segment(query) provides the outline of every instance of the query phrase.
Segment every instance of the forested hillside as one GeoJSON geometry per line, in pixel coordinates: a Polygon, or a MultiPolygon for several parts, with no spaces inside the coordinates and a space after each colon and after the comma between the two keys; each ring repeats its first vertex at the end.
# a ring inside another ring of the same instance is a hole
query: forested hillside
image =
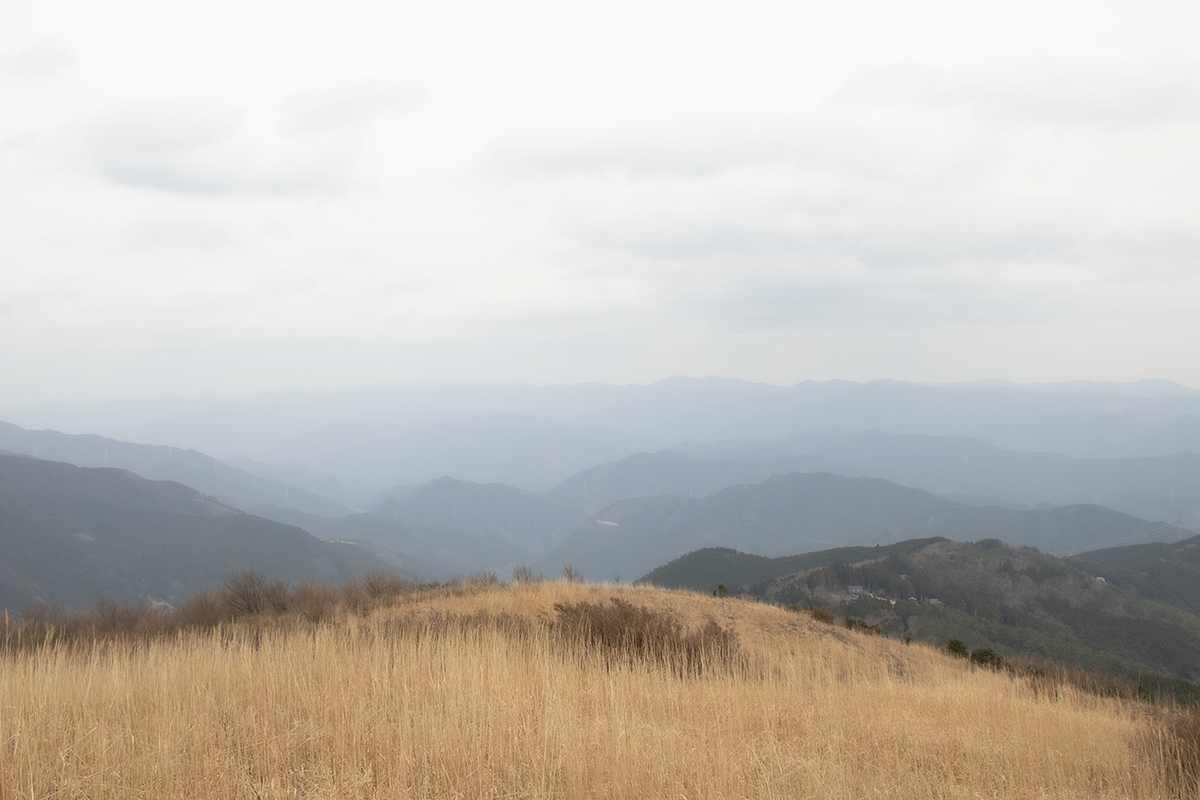
{"type": "Polygon", "coordinates": [[[254,569],[289,582],[308,580],[339,581],[388,566],[365,547],[320,541],[302,530],[247,514],[177,483],[149,481],[122,470],[85,468],[20,456],[0,455],[0,604],[15,614],[28,604],[49,603],[83,607],[104,599],[126,602],[178,602],[200,590],[217,585],[229,574],[240,569],[254,569]]]}
{"type": "Polygon", "coordinates": [[[710,592],[722,584],[727,591],[787,605],[826,607],[840,615],[858,619],[886,634],[941,645],[956,637],[972,648],[990,647],[1007,656],[1030,655],[1112,670],[1166,674],[1192,681],[1200,679],[1200,618],[1185,605],[1171,604],[1097,575],[1086,558],[1058,559],[1034,548],[1014,546],[993,539],[970,543],[928,538],[875,548],[844,548],[785,558],[764,559],[724,549],[699,550],[652,571],[643,580],[666,586],[680,586],[710,592]]]}

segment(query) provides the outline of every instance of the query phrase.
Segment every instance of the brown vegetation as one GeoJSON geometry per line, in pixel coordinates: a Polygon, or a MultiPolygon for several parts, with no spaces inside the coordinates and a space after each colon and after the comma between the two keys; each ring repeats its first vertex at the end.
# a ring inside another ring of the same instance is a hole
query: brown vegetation
{"type": "Polygon", "coordinates": [[[705,671],[739,669],[745,666],[735,635],[712,620],[698,629],[687,631],[675,615],[639,606],[615,596],[606,603],[590,602],[556,603],[554,608],[558,615],[554,628],[586,658],[602,657],[625,664],[638,661],[665,665],[679,675],[698,674],[705,671]]]}
{"type": "Polygon", "coordinates": [[[491,578],[427,589],[381,577],[338,589],[308,585],[283,590],[260,578],[265,597],[257,614],[235,609],[229,594],[256,587],[237,580],[172,612],[102,605],[77,616],[50,613],[5,626],[0,653],[0,799],[64,797],[114,798],[683,797],[1195,797],[1200,770],[1200,723],[1195,715],[1119,695],[1099,696],[1048,676],[982,668],[933,650],[818,622],[810,616],[760,604],[645,588],[539,583],[504,586],[491,578]]]}

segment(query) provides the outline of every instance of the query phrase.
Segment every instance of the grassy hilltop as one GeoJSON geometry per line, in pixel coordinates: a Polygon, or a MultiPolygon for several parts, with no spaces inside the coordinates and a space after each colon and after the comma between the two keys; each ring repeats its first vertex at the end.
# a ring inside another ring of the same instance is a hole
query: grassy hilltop
{"type": "Polygon", "coordinates": [[[0,798],[290,798],[517,797],[550,798],[1102,797],[1153,798],[1197,795],[1196,773],[1179,733],[1185,714],[971,665],[930,648],[846,630],[775,606],[660,589],[555,583],[470,585],[422,590],[367,582],[336,592],[314,587],[203,595],[175,612],[129,612],[109,607],[72,619],[7,622],[0,645],[0,798]],[[233,618],[230,601],[258,598],[260,612],[233,618]]]}

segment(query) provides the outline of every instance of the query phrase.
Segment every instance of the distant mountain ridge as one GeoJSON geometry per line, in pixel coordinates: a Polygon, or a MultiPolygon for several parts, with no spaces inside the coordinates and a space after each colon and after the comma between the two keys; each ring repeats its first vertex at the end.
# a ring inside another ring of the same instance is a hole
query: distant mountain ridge
{"type": "Polygon", "coordinates": [[[325,472],[298,464],[269,464],[251,459],[235,457],[223,460],[228,464],[256,476],[301,489],[334,501],[347,509],[364,510],[370,506],[370,499],[380,491],[378,486],[368,482],[346,480],[325,472]]]}
{"type": "Polygon", "coordinates": [[[620,501],[633,498],[666,495],[689,497],[706,496],[734,485],[761,482],[774,475],[796,472],[837,472],[837,463],[819,456],[806,454],[757,458],[703,458],[673,450],[666,450],[654,453],[637,453],[615,462],[598,465],[573,476],[551,490],[552,494],[568,498],[593,513],[620,501]]]}
{"type": "Polygon", "coordinates": [[[1016,452],[1056,452],[1075,457],[1152,457],[1199,449],[1200,392],[1166,382],[1031,384],[984,382],[962,385],[937,385],[892,381],[807,381],[784,387],[729,379],[678,377],[647,385],[530,386],[525,384],[432,382],[331,390],[284,390],[240,397],[130,401],[75,408],[61,405],[0,409],[1,414],[27,427],[46,427],[198,449],[223,458],[243,457],[270,464],[298,464],[348,480],[387,486],[428,481],[444,474],[483,483],[502,482],[532,490],[548,489],[584,469],[640,451],[655,451],[689,442],[778,438],[819,429],[880,430],[894,434],[969,437],[1016,452]]]}
{"type": "Polygon", "coordinates": [[[1190,534],[1169,524],[1146,521],[1097,506],[1081,505],[1042,510],[1016,511],[1002,508],[964,506],[926,492],[874,478],[847,478],[826,473],[776,475],[760,484],[734,486],[703,498],[661,497],[628,499],[608,507],[566,543],[536,562],[546,573],[569,563],[595,579],[639,575],[684,553],[703,547],[724,546],[770,558],[848,545],[886,544],[913,538],[942,537],[963,542],[992,537],[1013,543],[1037,546],[1051,552],[1067,554],[1113,544],[1138,541],[1178,541],[1190,534]]]}
{"type": "Polygon", "coordinates": [[[501,484],[482,484],[445,477],[424,484],[407,487],[381,502],[373,511],[331,519],[268,507],[258,507],[251,510],[272,519],[299,526],[324,539],[368,542],[395,553],[400,561],[425,578],[443,579],[494,570],[506,575],[517,565],[529,563],[566,540],[591,518],[578,507],[564,498],[522,490],[501,484]]]}
{"type": "Polygon", "coordinates": [[[1183,452],[1143,459],[1080,457],[1088,453],[1137,453],[1182,443],[1200,413],[1200,392],[1161,382],[1022,385],[984,382],[966,385],[831,381],[779,386],[716,378],[675,378],[646,386],[427,383],[338,390],[286,390],[247,397],[113,403],[90,409],[26,408],[24,415],[95,420],[143,438],[177,444],[196,443],[251,470],[242,470],[179,446],[126,445],[112,439],[5,428],[0,433],[43,438],[19,446],[41,456],[52,445],[77,464],[125,466],[150,477],[180,480],[223,501],[333,540],[358,541],[391,550],[399,561],[433,578],[525,563],[553,575],[567,562],[596,578],[627,577],[698,545],[726,544],[768,555],[841,544],[884,544],[912,536],[995,537],[1036,544],[1058,554],[1111,543],[1182,537],[1173,526],[1200,522],[1200,453],[1183,452]],[[799,473],[887,479],[853,500],[826,477],[826,494],[813,494],[813,481],[774,486],[772,476],[799,473]],[[1020,444],[1070,453],[1018,452],[1020,444]],[[905,487],[942,495],[903,495],[905,487]],[[1109,504],[1130,517],[1094,507],[1109,504]]]}
{"type": "Polygon", "coordinates": [[[887,434],[881,431],[849,432],[831,429],[773,440],[754,440],[690,446],[686,452],[673,450],[638,454],[579,473],[552,491],[584,501],[596,508],[624,499],[655,494],[703,496],[735,484],[760,482],[774,473],[826,471],[849,477],[877,477],[972,505],[1002,505],[1016,508],[1047,507],[1091,503],[1148,519],[1159,519],[1200,530],[1200,453],[1184,452],[1151,458],[1079,459],[1053,453],[1017,453],[969,438],[887,434]]]}
{"type": "Polygon", "coordinates": [[[351,510],[340,503],[304,489],[254,475],[196,451],[160,445],[135,444],[93,435],[68,434],[47,430],[26,430],[10,423],[0,422],[0,450],[87,467],[110,467],[128,470],[150,480],[173,480],[241,508],[267,503],[328,516],[339,516],[351,510]]]}
{"type": "Polygon", "coordinates": [[[54,603],[66,606],[86,606],[103,598],[125,603],[159,601],[175,603],[216,584],[232,572],[249,568],[286,581],[314,580],[332,582],[352,579],[371,569],[388,568],[366,548],[322,542],[302,530],[249,515],[175,482],[149,481],[125,470],[83,467],[17,455],[0,455],[0,604],[12,613],[31,603],[54,603]]]}
{"type": "Polygon", "coordinates": [[[450,529],[474,531],[481,535],[498,536],[541,551],[563,543],[589,516],[569,501],[563,501],[553,495],[529,492],[502,484],[478,484],[444,476],[439,479],[423,485],[411,488],[401,495],[387,500],[373,511],[376,516],[405,518],[450,529]]]}

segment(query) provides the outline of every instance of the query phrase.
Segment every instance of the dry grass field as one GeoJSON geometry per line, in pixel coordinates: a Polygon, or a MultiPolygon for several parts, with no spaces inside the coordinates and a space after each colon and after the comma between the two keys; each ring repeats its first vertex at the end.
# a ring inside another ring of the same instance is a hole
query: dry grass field
{"type": "Polygon", "coordinates": [[[265,615],[159,635],[14,645],[11,628],[0,656],[0,800],[55,798],[209,798],[261,800],[268,798],[1158,798],[1197,795],[1194,775],[1170,730],[1172,712],[978,668],[935,651],[821,624],[808,615],[753,603],[645,588],[537,583],[528,585],[485,585],[407,593],[383,601],[340,607],[316,623],[297,615],[265,615]],[[642,644],[601,629],[625,620],[651,631],[642,644]]]}

